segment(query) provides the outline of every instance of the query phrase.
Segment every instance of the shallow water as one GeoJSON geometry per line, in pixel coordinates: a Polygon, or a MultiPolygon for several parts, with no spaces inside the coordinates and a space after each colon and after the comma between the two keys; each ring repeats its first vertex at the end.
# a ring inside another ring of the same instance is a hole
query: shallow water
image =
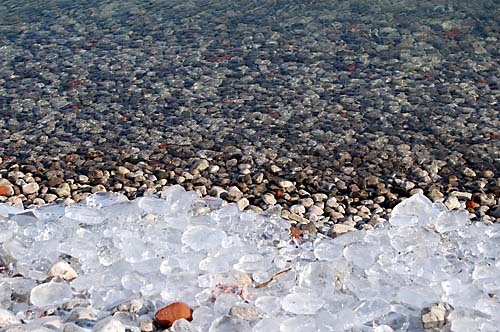
{"type": "Polygon", "coordinates": [[[211,1],[49,1],[4,1],[0,6],[0,138],[4,143],[0,148],[0,154],[14,163],[31,165],[41,161],[47,170],[53,161],[74,152],[82,157],[95,150],[102,154],[103,163],[145,162],[153,165],[168,164],[175,158],[187,159],[202,155],[215,160],[243,159],[250,156],[257,170],[265,169],[272,162],[287,170],[310,168],[330,184],[352,166],[361,179],[373,174],[385,178],[404,173],[417,184],[419,176],[411,173],[417,167],[432,167],[433,162],[444,170],[438,175],[443,178],[469,167],[477,171],[500,169],[499,65],[498,48],[499,28],[498,1],[211,1]]]}

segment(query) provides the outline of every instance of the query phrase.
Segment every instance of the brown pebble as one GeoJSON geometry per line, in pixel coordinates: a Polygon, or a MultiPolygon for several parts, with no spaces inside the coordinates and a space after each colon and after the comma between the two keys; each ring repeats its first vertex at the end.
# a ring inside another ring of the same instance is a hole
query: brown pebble
{"type": "Polygon", "coordinates": [[[181,302],[175,302],[161,309],[155,314],[155,318],[157,322],[160,327],[170,327],[176,320],[181,319],[185,319],[191,322],[192,318],[192,314],[193,310],[185,303],[181,302]]]}

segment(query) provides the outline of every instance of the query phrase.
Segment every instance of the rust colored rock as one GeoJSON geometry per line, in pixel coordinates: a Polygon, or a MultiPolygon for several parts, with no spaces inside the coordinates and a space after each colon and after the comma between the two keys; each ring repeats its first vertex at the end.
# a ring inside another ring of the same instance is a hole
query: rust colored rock
{"type": "Polygon", "coordinates": [[[192,314],[193,310],[186,304],[182,302],[175,302],[157,311],[155,318],[157,322],[160,327],[169,327],[177,320],[183,318],[189,321],[193,320],[192,319],[192,314]]]}
{"type": "Polygon", "coordinates": [[[13,190],[12,186],[6,185],[0,185],[0,196],[10,196],[14,195],[14,188],[13,190]]]}

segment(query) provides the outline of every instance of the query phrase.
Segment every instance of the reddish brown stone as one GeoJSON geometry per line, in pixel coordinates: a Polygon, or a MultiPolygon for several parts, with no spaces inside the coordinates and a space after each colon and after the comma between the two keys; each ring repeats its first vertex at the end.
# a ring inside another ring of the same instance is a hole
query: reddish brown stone
{"type": "Polygon", "coordinates": [[[193,320],[192,319],[192,314],[193,310],[186,304],[182,302],[175,302],[161,309],[156,313],[155,318],[157,322],[160,327],[170,327],[176,320],[184,318],[189,321],[193,320]]]}

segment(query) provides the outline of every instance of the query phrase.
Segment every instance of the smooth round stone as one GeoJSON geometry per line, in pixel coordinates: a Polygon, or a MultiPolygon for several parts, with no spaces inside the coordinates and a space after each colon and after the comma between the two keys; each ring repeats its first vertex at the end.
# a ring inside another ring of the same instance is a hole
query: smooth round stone
{"type": "Polygon", "coordinates": [[[265,201],[263,202],[269,205],[275,205],[277,202],[274,196],[275,195],[270,194],[266,194],[262,196],[262,200],[265,201]]]}
{"type": "Polygon", "coordinates": [[[65,280],[70,280],[74,279],[78,276],[76,272],[71,265],[64,261],[60,261],[51,266],[51,267],[48,272],[48,276],[53,277],[58,277],[65,280]]]}
{"type": "Polygon", "coordinates": [[[30,295],[30,302],[34,305],[41,307],[49,306],[59,304],[69,300],[73,297],[73,293],[70,286],[66,284],[62,283],[53,282],[49,282],[37,286],[32,289],[30,295]]]}
{"type": "Polygon", "coordinates": [[[22,190],[23,194],[28,195],[34,194],[38,192],[39,188],[39,187],[38,183],[34,182],[32,182],[22,186],[22,190]]]}

